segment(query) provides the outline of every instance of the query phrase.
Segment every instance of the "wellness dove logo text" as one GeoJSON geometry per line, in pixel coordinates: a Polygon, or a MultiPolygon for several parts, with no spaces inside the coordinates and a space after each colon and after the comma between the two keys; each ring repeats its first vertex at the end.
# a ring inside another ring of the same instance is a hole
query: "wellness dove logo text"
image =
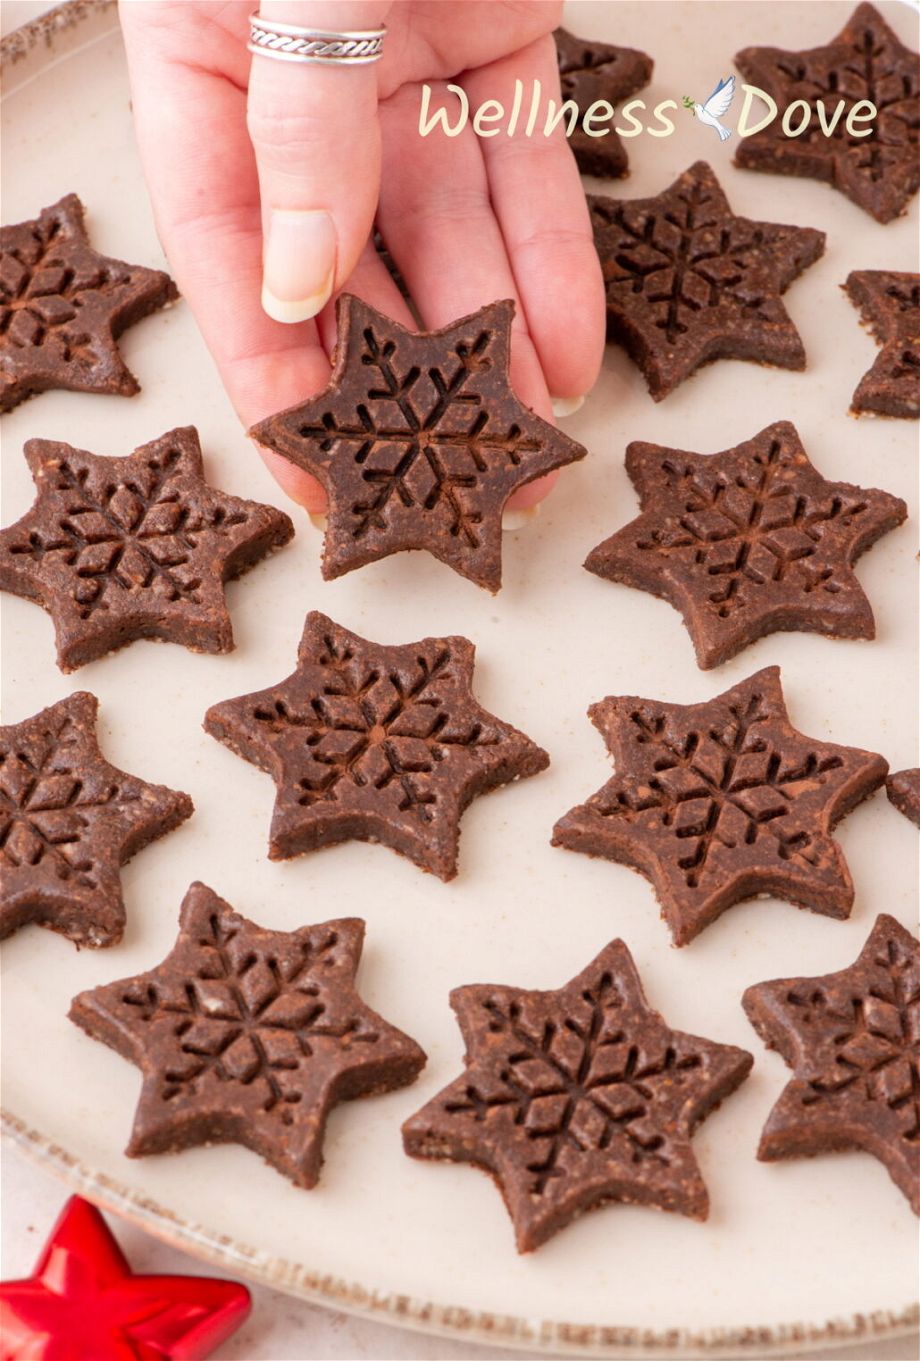
{"type": "MultiPolygon", "coordinates": [[[[479,137],[511,136],[522,130],[527,137],[552,135],[561,123],[570,138],[579,126],[588,137],[603,138],[613,131],[624,139],[646,134],[659,139],[673,134],[676,126],[669,113],[681,107],[672,98],[661,101],[650,110],[642,98],[629,99],[618,111],[609,101],[599,99],[582,110],[574,100],[544,99],[541,81],[534,80],[526,99],[524,82],[516,80],[510,108],[497,99],[484,99],[471,114],[468,95],[461,85],[448,84],[445,89],[457,102],[432,109],[432,87],[423,84],[418,129],[423,138],[436,130],[448,137],[456,137],[469,125],[479,137]]],[[[871,137],[878,110],[873,101],[863,98],[849,104],[842,97],[830,108],[821,97],[813,102],[796,98],[781,111],[775,100],[762,88],[742,83],[744,96],[735,131],[742,139],[764,130],[779,116],[783,133],[790,138],[800,137],[816,119],[818,132],[829,138],[842,123],[851,138],[871,137]],[[760,101],[765,111],[754,104],[760,101]]],[[[702,123],[715,128],[722,143],[732,134],[721,120],[733,98],[736,80],[734,76],[720,80],[704,105],[696,102],[684,95],[683,104],[702,123]]]]}

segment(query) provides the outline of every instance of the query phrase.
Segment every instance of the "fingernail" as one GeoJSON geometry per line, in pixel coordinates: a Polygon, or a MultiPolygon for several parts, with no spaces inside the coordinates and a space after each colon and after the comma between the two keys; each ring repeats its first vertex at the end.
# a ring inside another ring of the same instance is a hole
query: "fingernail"
{"type": "Polygon", "coordinates": [[[322,533],[326,533],[327,523],[327,516],[325,512],[309,512],[309,518],[313,527],[322,533]]]}
{"type": "Polygon", "coordinates": [[[530,524],[539,513],[541,506],[538,504],[531,507],[522,509],[513,509],[504,511],[502,517],[502,528],[504,532],[514,532],[530,524]]]}
{"type": "Polygon", "coordinates": [[[336,234],[332,219],[326,211],[303,211],[275,209],[270,214],[263,263],[262,307],[272,319],[284,323],[300,322],[315,316],[329,299],[333,288],[336,259],[336,234]]]}
{"type": "Polygon", "coordinates": [[[584,396],[578,396],[569,398],[559,397],[553,397],[551,400],[552,407],[554,414],[557,418],[563,418],[573,414],[581,408],[585,400],[584,396]]]}

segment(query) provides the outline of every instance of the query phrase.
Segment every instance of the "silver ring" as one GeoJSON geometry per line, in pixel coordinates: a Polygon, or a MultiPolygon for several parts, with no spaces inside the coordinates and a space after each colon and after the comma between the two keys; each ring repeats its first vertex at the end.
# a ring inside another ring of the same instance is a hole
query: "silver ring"
{"type": "Polygon", "coordinates": [[[369,64],[380,60],[386,29],[382,28],[374,30],[337,32],[266,21],[254,13],[250,18],[250,39],[247,47],[251,53],[289,62],[335,64],[354,66],[369,64]]]}

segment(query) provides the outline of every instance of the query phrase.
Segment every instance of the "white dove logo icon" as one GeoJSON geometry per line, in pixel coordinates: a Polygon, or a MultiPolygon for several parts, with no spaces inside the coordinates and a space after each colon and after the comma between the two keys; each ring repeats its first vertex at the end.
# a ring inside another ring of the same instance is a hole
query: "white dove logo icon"
{"type": "Polygon", "coordinates": [[[704,104],[697,103],[687,96],[683,97],[684,106],[692,111],[696,118],[703,123],[714,128],[718,134],[720,141],[728,140],[732,132],[719,121],[729,108],[734,94],[735,76],[722,79],[704,104]]]}

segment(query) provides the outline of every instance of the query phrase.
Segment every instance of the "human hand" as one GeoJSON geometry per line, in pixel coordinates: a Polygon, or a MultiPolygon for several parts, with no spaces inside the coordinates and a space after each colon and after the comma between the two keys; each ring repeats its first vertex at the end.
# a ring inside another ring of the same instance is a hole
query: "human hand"
{"type": "MultiPolygon", "coordinates": [[[[445,82],[463,84],[473,110],[488,97],[510,106],[516,80],[540,80],[545,96],[560,99],[553,37],[561,5],[548,0],[463,0],[262,0],[260,16],[271,21],[338,30],[388,28],[381,61],[353,68],[290,64],[247,53],[251,0],[121,0],[120,11],[129,64],[137,134],[158,230],[180,290],[190,304],[235,408],[247,427],[327,386],[335,340],[334,294],[344,287],[411,329],[417,324],[370,240],[375,220],[427,329],[438,329],[496,299],[514,298],[516,305],[510,376],[517,395],[543,417],[552,420],[551,398],[581,398],[596,379],[604,343],[603,285],[578,172],[560,127],[553,136],[478,138],[469,126],[456,138],[417,134],[422,82],[432,86],[432,107],[453,103],[445,82]]],[[[284,491],[312,512],[325,508],[318,482],[273,452],[259,449],[284,491]]],[[[519,489],[510,505],[530,506],[547,493],[555,474],[519,489]]]]}

